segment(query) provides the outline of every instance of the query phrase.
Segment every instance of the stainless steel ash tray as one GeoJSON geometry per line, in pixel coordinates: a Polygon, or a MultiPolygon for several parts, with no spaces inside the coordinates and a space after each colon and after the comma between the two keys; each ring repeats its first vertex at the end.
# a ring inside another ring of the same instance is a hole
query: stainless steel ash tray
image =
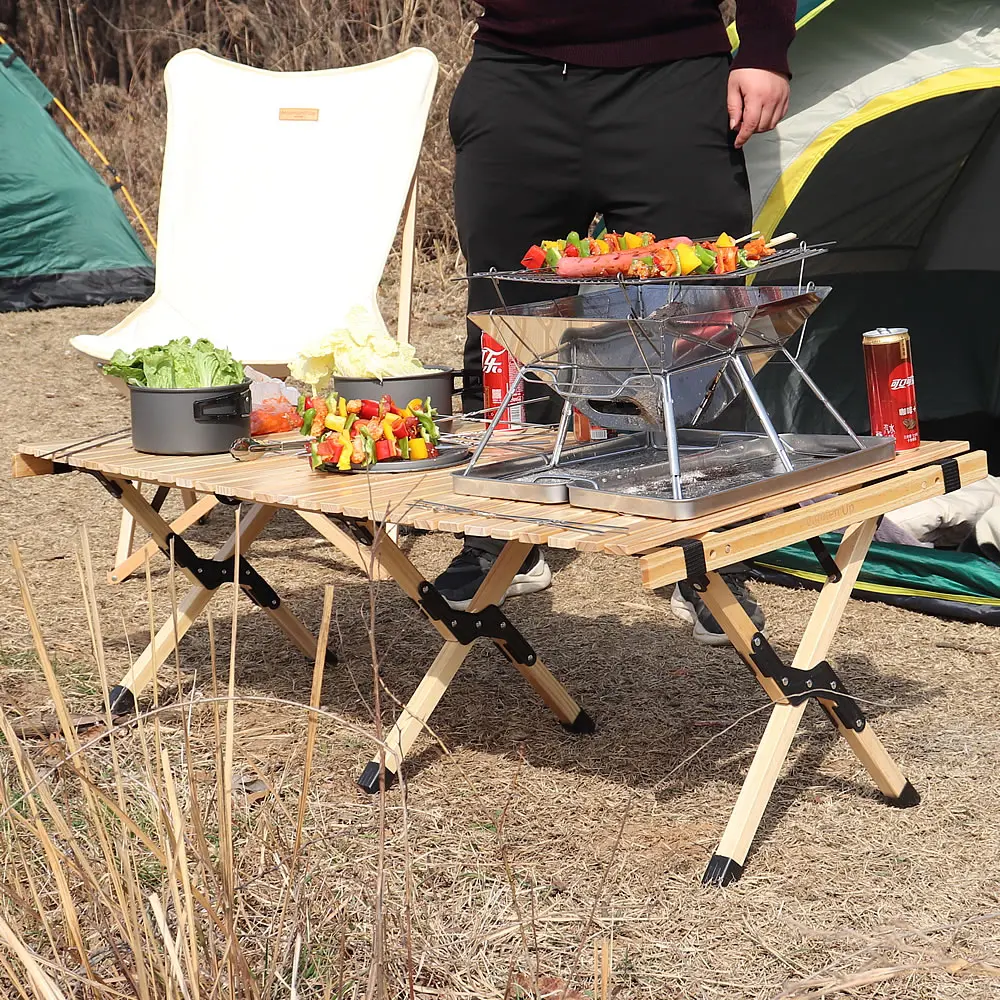
{"type": "Polygon", "coordinates": [[[509,349],[523,364],[466,468],[452,477],[456,493],[581,506],[670,518],[689,518],[891,458],[893,442],[856,436],[786,347],[831,289],[806,286],[661,285],[639,288],[611,284],[570,297],[470,314],[470,319],[509,349]],[[521,382],[527,378],[548,383],[564,400],[560,423],[550,452],[483,466],[478,461],[521,382]],[[842,436],[785,435],[777,432],[752,383],[757,371],[779,354],[845,430],[842,436]],[[760,425],[760,433],[724,433],[702,429],[742,395],[760,425]],[[574,409],[622,436],[580,448],[566,445],[574,409]]]}
{"type": "Polygon", "coordinates": [[[676,520],[692,519],[893,459],[895,447],[891,438],[862,437],[860,450],[847,435],[779,435],[793,468],[787,471],[765,436],[747,433],[682,430],[678,432],[682,497],[676,500],[672,492],[673,476],[669,461],[637,465],[625,460],[620,468],[581,469],[568,487],[568,502],[574,506],[676,520]]]}
{"type": "Polygon", "coordinates": [[[860,438],[863,448],[859,451],[848,437],[836,435],[780,435],[794,468],[787,473],[765,436],[749,433],[680,429],[677,434],[682,498],[672,498],[672,468],[667,451],[654,445],[649,434],[631,434],[566,450],[556,468],[550,467],[548,455],[535,455],[482,466],[454,480],[457,491],[469,495],[546,503],[565,503],[586,508],[682,520],[696,517],[892,459],[895,444],[886,438],[860,438]]]}
{"type": "MultiPolygon", "coordinates": [[[[471,471],[453,476],[455,491],[467,495],[545,503],[568,503],[570,483],[583,473],[593,477],[598,471],[618,468],[621,463],[638,460],[652,451],[647,434],[628,434],[621,437],[571,448],[564,452],[558,465],[553,468],[550,453],[542,453],[480,466],[471,471]]],[[[662,453],[657,453],[662,462],[662,453]]]]}

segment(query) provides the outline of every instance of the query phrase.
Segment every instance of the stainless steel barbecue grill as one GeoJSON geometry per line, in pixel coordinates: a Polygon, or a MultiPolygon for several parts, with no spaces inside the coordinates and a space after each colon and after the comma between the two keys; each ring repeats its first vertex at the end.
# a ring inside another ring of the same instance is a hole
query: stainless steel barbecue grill
{"type": "Polygon", "coordinates": [[[685,279],[604,281],[571,297],[474,313],[469,318],[506,347],[523,366],[465,469],[453,476],[457,493],[571,505],[675,519],[688,519],[887,460],[895,452],[892,439],[857,436],[801,367],[788,345],[831,289],[809,285],[775,286],[709,284],[685,279]],[[522,380],[541,381],[551,386],[564,402],[552,450],[485,465],[479,460],[522,380]],[[789,378],[800,378],[843,428],[843,435],[779,434],[753,386],[754,376],[777,354],[789,364],[789,378]],[[574,407],[598,425],[621,433],[609,440],[576,447],[566,447],[574,407]],[[744,432],[710,430],[706,427],[742,396],[758,429],[744,432]]]}

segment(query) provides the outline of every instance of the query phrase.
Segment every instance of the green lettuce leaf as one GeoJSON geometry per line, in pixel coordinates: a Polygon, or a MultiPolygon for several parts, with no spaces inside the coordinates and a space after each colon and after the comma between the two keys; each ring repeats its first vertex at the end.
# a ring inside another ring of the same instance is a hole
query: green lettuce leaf
{"type": "Polygon", "coordinates": [[[135,359],[133,355],[129,355],[120,349],[115,351],[111,359],[103,365],[103,371],[113,377],[119,377],[128,382],[139,384],[145,384],[145,377],[141,362],[135,359]]]}
{"type": "Polygon", "coordinates": [[[120,349],[104,367],[105,374],[124,378],[128,382],[153,388],[200,388],[243,383],[245,377],[243,367],[227,350],[217,348],[206,339],[200,339],[193,344],[187,337],[173,340],[166,344],[139,349],[128,355],[120,349]]]}

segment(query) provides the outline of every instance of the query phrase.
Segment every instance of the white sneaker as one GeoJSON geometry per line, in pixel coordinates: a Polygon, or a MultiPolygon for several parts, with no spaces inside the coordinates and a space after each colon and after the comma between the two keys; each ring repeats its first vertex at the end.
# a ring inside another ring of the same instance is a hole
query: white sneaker
{"type": "Polygon", "coordinates": [[[680,589],[679,585],[675,585],[669,604],[670,610],[676,619],[689,624],[693,624],[696,619],[694,604],[686,600],[680,589]]]}
{"type": "MultiPolygon", "coordinates": [[[[676,585],[670,599],[669,606],[672,614],[680,620],[693,626],[693,638],[703,644],[713,646],[731,645],[730,639],[711,613],[700,596],[689,583],[683,582],[676,585]]],[[[745,574],[725,574],[723,578],[757,629],[766,634],[765,616],[745,587],[745,574]]]]}
{"type": "Polygon", "coordinates": [[[544,590],[551,586],[552,578],[552,573],[541,552],[539,552],[537,562],[526,572],[517,573],[505,593],[504,598],[516,596],[521,596],[544,590]]]}
{"type": "MultiPolygon", "coordinates": [[[[460,611],[467,610],[480,586],[494,565],[497,555],[476,547],[474,540],[467,539],[463,549],[444,572],[434,582],[435,587],[452,609],[460,611]]],[[[552,575],[539,547],[534,547],[499,602],[498,607],[508,597],[525,595],[546,589],[551,585],[552,575]]]]}

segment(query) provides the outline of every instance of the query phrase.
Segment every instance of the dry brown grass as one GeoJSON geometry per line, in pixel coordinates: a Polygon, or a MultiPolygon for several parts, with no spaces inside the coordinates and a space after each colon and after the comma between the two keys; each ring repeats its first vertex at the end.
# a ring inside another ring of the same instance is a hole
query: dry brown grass
{"type": "Polygon", "coordinates": [[[148,224],[155,228],[166,113],[162,82],[162,68],[171,55],[187,47],[198,47],[233,60],[277,71],[329,68],[364,63],[418,43],[431,49],[440,61],[439,82],[429,120],[421,172],[422,202],[417,235],[424,252],[452,254],[457,246],[452,215],[451,181],[453,156],[447,126],[447,108],[461,69],[469,55],[476,5],[463,0],[298,0],[288,3],[277,0],[97,0],[84,4],[64,4],[59,0],[0,0],[0,35],[10,38],[49,87],[75,114],[124,179],[148,224]]]}
{"type": "MultiPolygon", "coordinates": [[[[514,997],[510,982],[593,989],[593,942],[606,941],[611,951],[610,990],[623,1000],[773,1000],[778,997],[854,996],[896,1000],[982,1000],[994,989],[1000,902],[997,880],[1000,733],[995,718],[997,649],[995,631],[863,604],[850,605],[834,656],[853,688],[869,698],[875,727],[925,798],[919,809],[897,812],[880,805],[863,770],[817,714],[810,712],[741,883],[721,893],[699,885],[763,725],[761,695],[732,652],[703,649],[666,612],[662,597],[639,592],[636,567],[623,560],[555,553],[556,587],[508,609],[569,689],[599,720],[592,739],[563,734],[509,666],[487,649],[475,651],[432,720],[439,740],[422,738],[409,765],[406,798],[391,792],[382,810],[352,784],[374,746],[368,583],[292,517],[283,515],[254,549],[254,563],[313,629],[321,619],[325,585],[335,586],[331,638],[341,665],[324,673],[296,876],[292,877],[314,671],[245,601],[238,619],[233,717],[232,898],[222,878],[218,784],[221,739],[216,733],[209,632],[198,624],[181,644],[181,676],[197,695],[178,695],[175,665],[164,670],[157,735],[153,717],[101,737],[69,766],[63,744],[28,741],[22,750],[75,836],[64,838],[44,801],[36,824],[27,804],[0,834],[0,916],[69,999],[132,997],[133,958],[118,944],[124,912],[135,913],[144,961],[153,969],[172,962],[149,895],[156,894],[190,987],[190,951],[197,950],[205,1000],[219,963],[223,996],[250,996],[245,969],[230,992],[227,950],[237,946],[262,997],[290,998],[293,966],[298,997],[365,996],[376,969],[389,997],[420,998],[514,997]],[[105,809],[88,805],[75,769],[85,762],[97,787],[116,802],[123,782],[126,812],[160,852],[180,857],[179,820],[191,883],[225,919],[223,930],[196,903],[197,949],[191,948],[184,879],[105,809]],[[84,990],[76,979],[82,962],[56,870],[67,882],[87,960],[109,988],[84,990]],[[108,832],[120,875],[108,872],[94,817],[108,832]],[[113,906],[116,877],[125,885],[127,908],[113,906]],[[381,932],[376,938],[376,895],[381,885],[381,932]],[[256,777],[271,790],[256,803],[256,777]],[[45,855],[43,825],[56,853],[45,855]]],[[[0,482],[1,549],[17,539],[56,678],[72,716],[98,713],[102,680],[75,565],[80,523],[87,526],[98,580],[110,565],[118,508],[90,479],[75,476],[0,482]]],[[[0,401],[0,452],[71,426],[85,433],[123,425],[122,401],[65,344],[71,333],[105,330],[127,307],[0,316],[5,375],[19,390],[0,401]]],[[[11,727],[54,712],[7,555],[0,559],[0,704],[11,727]]],[[[377,648],[383,682],[397,698],[409,695],[439,642],[394,585],[377,590],[377,648]]],[[[95,588],[107,674],[115,681],[149,635],[150,601],[143,579],[95,588]]],[[[760,587],[778,649],[790,650],[807,616],[811,595],[760,587]]],[[[419,325],[414,336],[421,351],[451,360],[460,343],[460,308],[422,300],[417,314],[449,313],[453,326],[419,325]]],[[[410,541],[412,557],[427,576],[439,572],[456,547],[452,539],[433,535],[410,541]]],[[[216,666],[224,694],[229,666],[231,595],[223,593],[214,607],[216,666]]],[[[160,559],[152,572],[152,613],[158,624],[170,614],[171,582],[160,559]]],[[[24,792],[10,746],[0,739],[0,775],[11,803],[24,792]]],[[[202,550],[231,526],[231,511],[190,533],[202,550]]],[[[0,944],[0,958],[24,982],[22,961],[0,944]]],[[[0,997],[20,997],[0,965],[0,997]]],[[[391,696],[382,695],[382,723],[395,714],[391,696]]]]}

